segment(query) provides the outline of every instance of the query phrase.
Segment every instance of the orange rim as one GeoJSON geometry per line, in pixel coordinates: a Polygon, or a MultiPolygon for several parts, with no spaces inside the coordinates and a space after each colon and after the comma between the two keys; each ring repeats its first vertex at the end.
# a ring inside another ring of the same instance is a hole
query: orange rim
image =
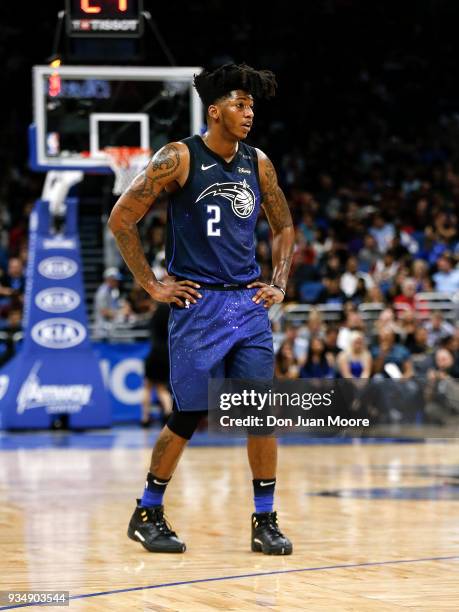
{"type": "Polygon", "coordinates": [[[114,147],[106,147],[103,149],[104,151],[118,167],[129,167],[131,164],[131,159],[140,155],[151,156],[151,150],[139,147],[127,147],[129,146],[114,147]]]}

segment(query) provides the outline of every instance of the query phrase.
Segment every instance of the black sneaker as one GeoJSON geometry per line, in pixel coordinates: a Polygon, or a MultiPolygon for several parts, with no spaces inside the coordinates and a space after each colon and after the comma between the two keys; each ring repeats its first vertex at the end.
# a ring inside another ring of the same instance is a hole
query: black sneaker
{"type": "Polygon", "coordinates": [[[164,510],[162,505],[147,507],[141,507],[139,498],[136,508],[129,524],[127,534],[132,540],[140,542],[149,552],[162,552],[181,553],[185,551],[186,547],[185,543],[178,539],[177,535],[171,528],[164,516],[164,510]]]}
{"type": "Polygon", "coordinates": [[[290,555],[292,552],[292,544],[288,538],[283,535],[278,526],[277,516],[277,512],[266,512],[262,513],[252,513],[252,530],[251,547],[253,552],[262,552],[269,555],[290,555]]]}

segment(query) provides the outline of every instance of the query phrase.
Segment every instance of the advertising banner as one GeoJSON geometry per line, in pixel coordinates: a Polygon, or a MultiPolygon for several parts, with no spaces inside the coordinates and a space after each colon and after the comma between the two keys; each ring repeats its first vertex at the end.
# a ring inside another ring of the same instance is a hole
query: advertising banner
{"type": "Polygon", "coordinates": [[[141,414],[141,405],[143,388],[144,368],[144,360],[150,348],[150,342],[141,342],[133,344],[112,344],[104,342],[93,343],[93,348],[99,360],[111,402],[113,419],[113,423],[134,421],[139,422],[141,414]]]}
{"type": "Polygon", "coordinates": [[[104,386],[100,366],[90,344],[85,307],[83,277],[77,226],[77,200],[68,197],[66,204],[65,231],[55,234],[51,228],[48,201],[38,200],[31,215],[29,231],[29,258],[27,270],[23,325],[24,339],[20,352],[0,372],[0,400],[2,408],[2,426],[7,429],[28,429],[49,427],[56,416],[67,415],[69,427],[79,429],[111,425],[111,409],[109,397],[104,386]]]}

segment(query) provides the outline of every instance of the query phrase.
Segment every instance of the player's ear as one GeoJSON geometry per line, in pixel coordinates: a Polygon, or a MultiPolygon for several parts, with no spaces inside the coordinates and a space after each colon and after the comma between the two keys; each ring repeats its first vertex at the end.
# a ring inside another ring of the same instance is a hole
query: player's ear
{"type": "Polygon", "coordinates": [[[219,118],[220,114],[219,109],[217,105],[216,105],[213,104],[208,107],[208,114],[213,120],[217,120],[219,118]]]}

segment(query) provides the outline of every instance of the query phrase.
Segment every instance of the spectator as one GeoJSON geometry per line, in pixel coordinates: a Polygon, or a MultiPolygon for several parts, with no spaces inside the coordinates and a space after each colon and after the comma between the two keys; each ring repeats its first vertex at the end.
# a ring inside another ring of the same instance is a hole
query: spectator
{"type": "Polygon", "coordinates": [[[333,378],[335,373],[334,372],[333,366],[329,358],[327,360],[326,350],[324,342],[321,338],[316,336],[311,338],[309,348],[307,359],[305,365],[301,368],[300,375],[301,378],[333,378]]]}
{"type": "Polygon", "coordinates": [[[332,246],[332,241],[327,232],[325,228],[317,228],[314,233],[314,239],[311,245],[314,253],[316,261],[320,261],[322,257],[327,255],[327,253],[331,250],[332,246]]]}
{"type": "Polygon", "coordinates": [[[0,268],[0,305],[8,303],[13,291],[7,284],[7,280],[6,273],[4,269],[0,268]]]}
{"type": "Polygon", "coordinates": [[[335,276],[328,276],[323,281],[324,287],[321,291],[318,298],[318,303],[326,304],[330,304],[343,305],[346,300],[346,296],[340,287],[340,282],[339,277],[335,276]]]}
{"type": "Polygon", "coordinates": [[[285,329],[284,341],[290,344],[293,352],[294,358],[299,367],[303,366],[306,360],[308,345],[308,340],[305,334],[301,334],[298,326],[293,323],[287,322],[285,329]]]}
{"type": "Polygon", "coordinates": [[[327,360],[334,368],[336,364],[336,356],[340,353],[340,349],[337,345],[338,329],[335,325],[331,324],[327,328],[325,334],[324,341],[327,360]]]}
{"type": "Polygon", "coordinates": [[[395,315],[394,311],[392,307],[386,307],[380,314],[378,318],[375,323],[375,329],[377,336],[382,330],[388,329],[396,332],[398,331],[398,327],[396,323],[395,315]]]}
{"type": "Polygon", "coordinates": [[[453,260],[451,256],[444,254],[437,260],[437,272],[432,276],[435,283],[436,290],[440,292],[453,293],[459,289],[459,269],[453,269],[453,260]]]}
{"type": "Polygon", "coordinates": [[[396,295],[393,301],[395,307],[402,312],[407,309],[414,311],[416,306],[415,300],[416,290],[416,281],[411,278],[405,278],[402,282],[402,289],[400,294],[396,295]]]}
{"type": "Polygon", "coordinates": [[[352,302],[354,305],[358,305],[364,302],[365,299],[368,293],[367,290],[365,282],[363,278],[359,278],[357,284],[357,288],[352,298],[352,302]]]}
{"type": "Polygon", "coordinates": [[[406,348],[410,351],[416,375],[419,376],[424,376],[429,368],[431,367],[431,356],[433,352],[427,341],[428,335],[425,327],[418,325],[415,330],[413,340],[409,341],[405,344],[406,348]]]}
{"type": "Polygon", "coordinates": [[[16,346],[15,337],[17,333],[21,331],[22,327],[22,312],[20,309],[12,308],[8,311],[7,317],[0,342],[0,366],[4,364],[14,356],[16,352],[16,346]]]}
{"type": "Polygon", "coordinates": [[[148,231],[148,238],[147,242],[148,248],[146,255],[147,259],[152,266],[158,253],[164,249],[165,237],[165,227],[163,221],[158,217],[154,217],[148,231]]]}
{"type": "Polygon", "coordinates": [[[379,286],[375,285],[367,290],[364,297],[362,303],[367,304],[379,304],[383,305],[386,303],[386,299],[379,286]]]}
{"type": "Polygon", "coordinates": [[[323,322],[322,316],[320,312],[314,307],[310,312],[308,317],[307,324],[305,332],[305,336],[310,343],[311,338],[315,336],[323,337],[326,328],[323,322]]]}
{"type": "Polygon", "coordinates": [[[25,279],[23,273],[23,266],[22,261],[18,258],[14,257],[9,260],[7,273],[0,276],[0,317],[6,319],[10,310],[22,310],[25,286],[25,279]]]}
{"type": "Polygon", "coordinates": [[[357,331],[363,332],[365,329],[365,325],[360,313],[355,311],[350,311],[347,315],[344,324],[339,329],[337,340],[337,347],[341,350],[346,351],[350,350],[352,334],[357,331]]]}
{"type": "Polygon", "coordinates": [[[340,258],[336,252],[337,251],[332,251],[327,254],[327,258],[325,262],[325,267],[323,270],[323,274],[328,277],[339,278],[342,272],[342,264],[340,258]]]}
{"type": "Polygon", "coordinates": [[[434,220],[434,226],[436,234],[439,238],[439,239],[447,244],[452,244],[457,235],[457,223],[458,221],[456,215],[451,215],[444,211],[437,214],[434,220]]]}
{"type": "Polygon", "coordinates": [[[379,374],[388,373],[389,368],[385,367],[390,364],[396,366],[402,378],[406,379],[412,377],[414,373],[411,359],[409,351],[400,344],[396,343],[394,331],[389,328],[384,328],[379,332],[377,344],[371,348],[371,353],[373,360],[373,374],[379,374]]]}
{"type": "Polygon", "coordinates": [[[416,319],[416,315],[413,309],[410,308],[400,312],[398,320],[398,331],[400,338],[400,342],[409,350],[409,346],[414,343],[414,338],[415,332],[418,326],[418,323],[416,319]]]}
{"type": "Polygon", "coordinates": [[[359,269],[363,272],[371,272],[374,268],[378,260],[377,243],[373,235],[368,233],[364,237],[364,241],[363,246],[360,250],[358,254],[358,265],[359,269]]]}
{"type": "Polygon", "coordinates": [[[5,277],[4,283],[8,288],[12,289],[13,293],[17,295],[23,295],[25,288],[25,280],[22,260],[16,257],[11,257],[8,263],[7,273],[5,277]]]}
{"type": "Polygon", "coordinates": [[[374,216],[372,225],[369,231],[376,241],[378,251],[382,254],[386,253],[390,246],[395,236],[395,230],[393,224],[386,222],[381,214],[378,213],[374,216]]]}
{"type": "Polygon", "coordinates": [[[151,319],[150,329],[151,333],[151,344],[150,351],[144,362],[145,369],[144,382],[142,398],[142,407],[141,426],[148,427],[151,423],[151,402],[153,389],[155,391],[159,402],[161,413],[161,422],[164,426],[172,412],[173,402],[169,387],[170,370],[168,336],[168,323],[170,307],[165,303],[158,303],[151,319]]]}
{"type": "Polygon", "coordinates": [[[416,293],[430,290],[430,281],[428,267],[427,263],[421,259],[416,259],[412,262],[411,271],[411,275],[414,280],[416,284],[416,293]]]}
{"type": "Polygon", "coordinates": [[[280,380],[290,380],[298,378],[300,369],[297,359],[295,357],[292,344],[288,339],[283,341],[276,355],[275,362],[275,377],[280,380]]]}
{"type": "Polygon", "coordinates": [[[449,350],[453,357],[454,361],[454,365],[451,374],[455,378],[459,378],[459,327],[456,327],[452,335],[444,339],[440,342],[440,346],[449,350]]]}
{"type": "Polygon", "coordinates": [[[372,357],[365,344],[365,339],[363,333],[354,330],[351,334],[349,349],[339,353],[337,360],[337,370],[342,378],[362,378],[367,379],[370,377],[372,369],[372,357]]]}
{"type": "Polygon", "coordinates": [[[95,324],[95,334],[101,337],[106,336],[114,327],[115,323],[119,322],[127,316],[126,305],[120,294],[119,284],[122,278],[118,268],[112,267],[106,269],[104,273],[104,281],[97,290],[94,300],[95,324]]]}
{"type": "Polygon", "coordinates": [[[440,311],[434,311],[430,317],[429,321],[427,321],[425,325],[428,336],[427,342],[428,346],[432,348],[438,346],[441,341],[442,340],[454,334],[454,328],[452,324],[444,320],[443,315],[440,311]]]}
{"type": "Polygon", "coordinates": [[[155,307],[155,305],[150,295],[139,285],[134,278],[133,286],[127,296],[127,301],[131,311],[139,320],[148,319],[155,307]]]}
{"type": "Polygon", "coordinates": [[[310,244],[313,242],[315,235],[315,230],[316,230],[313,216],[308,212],[303,215],[302,223],[300,223],[299,228],[303,235],[307,243],[310,244]]]}
{"type": "Polygon", "coordinates": [[[364,282],[364,291],[370,289],[374,284],[374,282],[369,274],[363,272],[359,272],[358,267],[358,260],[354,255],[348,258],[346,265],[346,270],[342,276],[341,275],[340,287],[347,297],[352,298],[355,294],[358,288],[358,283],[360,279],[364,282]]]}
{"type": "Polygon", "coordinates": [[[428,383],[425,392],[426,399],[425,412],[429,422],[437,424],[444,424],[450,415],[459,413],[459,381],[455,379],[451,376],[454,366],[454,359],[452,354],[447,349],[441,348],[435,352],[434,359],[433,368],[428,371],[427,376],[428,383]]]}
{"type": "Polygon", "coordinates": [[[397,273],[399,267],[399,263],[396,259],[393,251],[389,250],[384,255],[382,259],[378,259],[375,266],[373,274],[373,278],[376,283],[380,285],[382,290],[387,290],[397,273]]]}

